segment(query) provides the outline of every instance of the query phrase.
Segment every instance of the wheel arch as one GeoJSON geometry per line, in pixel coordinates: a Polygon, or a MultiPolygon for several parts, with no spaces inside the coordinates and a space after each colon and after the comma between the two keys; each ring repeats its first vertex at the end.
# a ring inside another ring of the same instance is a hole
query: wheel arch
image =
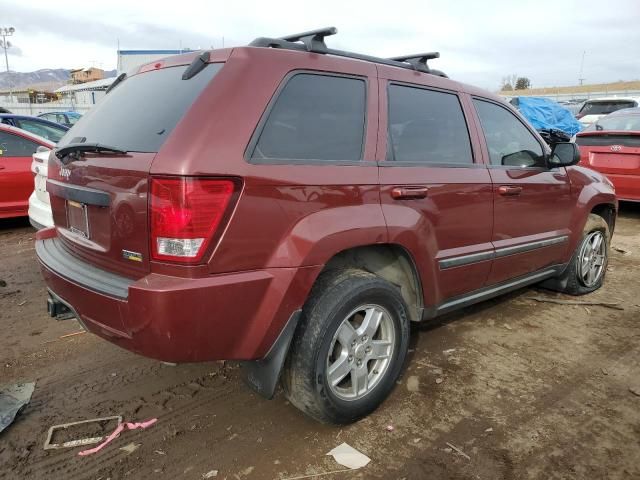
{"type": "Polygon", "coordinates": [[[374,274],[398,287],[409,309],[409,316],[411,321],[421,321],[424,308],[424,304],[422,284],[417,266],[413,257],[407,249],[398,244],[385,243],[359,246],[346,249],[334,254],[326,263],[321,273],[328,270],[344,268],[358,268],[374,274]]]}
{"type": "Polygon", "coordinates": [[[616,205],[609,203],[600,203],[592,206],[590,213],[597,215],[603,218],[607,224],[609,228],[610,235],[612,236],[615,227],[616,217],[616,205]]]}

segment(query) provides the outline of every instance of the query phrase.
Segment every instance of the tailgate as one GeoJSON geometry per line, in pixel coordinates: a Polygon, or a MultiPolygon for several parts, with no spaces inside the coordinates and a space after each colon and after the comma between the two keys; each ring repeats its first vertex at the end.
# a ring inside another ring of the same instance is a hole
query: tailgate
{"type": "Polygon", "coordinates": [[[187,65],[162,67],[165,62],[157,61],[151,70],[141,68],[141,72],[114,83],[112,91],[78,121],[58,144],[55,152],[49,156],[47,189],[49,193],[54,222],[63,247],[78,257],[104,270],[134,279],[140,278],[150,271],[148,208],[147,197],[151,164],[156,154],[194,102],[223,66],[222,62],[204,65],[191,75],[184,75],[187,65]],[[95,146],[108,146],[116,148],[96,152],[95,146]]]}
{"type": "Polygon", "coordinates": [[[583,156],[582,163],[606,174],[633,175],[640,175],[640,135],[634,132],[629,132],[612,134],[604,132],[594,132],[590,134],[579,134],[576,138],[576,142],[579,146],[583,156]]]}
{"type": "Polygon", "coordinates": [[[52,153],[49,162],[47,189],[49,193],[54,222],[63,245],[77,256],[101,268],[133,278],[139,278],[149,271],[149,250],[147,210],[148,173],[155,153],[132,153],[125,155],[115,156],[86,154],[82,161],[73,161],[64,165],[52,153]]]}
{"type": "Polygon", "coordinates": [[[603,173],[620,174],[640,175],[640,151],[636,152],[604,152],[590,151],[588,163],[595,169],[603,173]]]}

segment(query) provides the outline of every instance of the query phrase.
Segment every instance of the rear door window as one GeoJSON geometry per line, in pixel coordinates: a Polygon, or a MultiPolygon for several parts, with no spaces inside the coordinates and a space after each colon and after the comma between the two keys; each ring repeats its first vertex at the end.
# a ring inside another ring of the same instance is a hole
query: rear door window
{"type": "Polygon", "coordinates": [[[254,161],[293,160],[356,161],[362,159],[365,127],[365,108],[366,84],[364,80],[347,77],[300,73],[291,77],[280,92],[265,121],[251,156],[254,161]]]}
{"type": "Polygon", "coordinates": [[[157,152],[189,108],[205,87],[220,70],[223,64],[208,64],[202,71],[185,81],[181,77],[187,66],[168,67],[131,76],[118,85],[76,123],[60,143],[60,147],[72,142],[83,141],[89,143],[95,142],[133,152],[157,152]]]}
{"type": "Polygon", "coordinates": [[[389,119],[387,160],[402,162],[416,162],[430,164],[473,164],[473,159],[468,130],[461,106],[456,94],[397,85],[389,85],[389,119]]]}
{"type": "Polygon", "coordinates": [[[30,157],[37,149],[39,145],[36,143],[17,135],[0,131],[0,157],[30,157]]]}
{"type": "Polygon", "coordinates": [[[478,114],[489,152],[491,164],[512,167],[547,167],[542,147],[535,137],[514,114],[505,108],[490,102],[474,99],[474,104],[478,114]]]}

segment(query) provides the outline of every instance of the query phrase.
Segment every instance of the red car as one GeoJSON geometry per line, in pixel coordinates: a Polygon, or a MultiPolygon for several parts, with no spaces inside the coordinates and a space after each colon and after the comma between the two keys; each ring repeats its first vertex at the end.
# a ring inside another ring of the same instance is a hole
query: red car
{"type": "Polygon", "coordinates": [[[576,135],[576,141],[581,152],[581,164],[605,174],[613,184],[619,199],[629,201],[640,201],[640,108],[632,108],[617,111],[602,118],[583,131],[576,135]]]}
{"type": "Polygon", "coordinates": [[[49,149],[53,148],[54,143],[21,129],[0,123],[0,218],[6,218],[24,216],[28,215],[28,200],[34,189],[34,178],[31,170],[32,156],[40,145],[49,149]]]}
{"type": "Polygon", "coordinates": [[[340,423],[352,422],[377,408],[395,385],[407,354],[410,322],[420,322],[539,281],[574,295],[599,289],[605,276],[610,235],[615,225],[617,202],[611,185],[599,173],[577,166],[578,150],[574,143],[557,143],[552,150],[512,107],[493,94],[452,80],[428,65],[437,53],[385,59],[330,49],[323,40],[334,28],[280,38],[258,38],[247,47],[184,54],[147,64],[131,75],[119,77],[103,100],[77,123],[50,157],[48,185],[55,227],[38,233],[36,249],[50,293],[48,305],[52,317],[76,316],[89,331],[134,352],[173,363],[227,359],[245,361],[248,384],[270,398],[280,378],[290,402],[317,420],[340,423]]]}

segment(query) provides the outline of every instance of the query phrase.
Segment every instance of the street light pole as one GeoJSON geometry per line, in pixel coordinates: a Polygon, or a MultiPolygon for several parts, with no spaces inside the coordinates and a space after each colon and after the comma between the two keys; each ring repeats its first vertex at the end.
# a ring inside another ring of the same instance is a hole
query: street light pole
{"type": "Polygon", "coordinates": [[[0,46],[4,49],[5,59],[6,65],[7,77],[9,81],[10,99],[11,103],[13,103],[13,87],[9,71],[8,52],[8,48],[11,48],[11,43],[6,40],[7,36],[12,36],[15,31],[14,27],[5,28],[7,27],[0,27],[0,36],[2,36],[2,41],[0,42],[0,46]]]}

